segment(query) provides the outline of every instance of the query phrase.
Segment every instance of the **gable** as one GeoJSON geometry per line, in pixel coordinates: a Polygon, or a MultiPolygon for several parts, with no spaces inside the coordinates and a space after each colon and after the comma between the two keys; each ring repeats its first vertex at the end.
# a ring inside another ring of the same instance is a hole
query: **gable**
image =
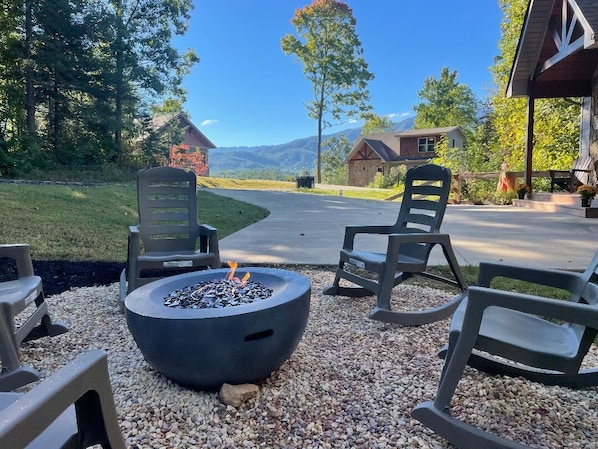
{"type": "Polygon", "coordinates": [[[184,113],[179,113],[177,114],[165,114],[156,116],[152,118],[152,125],[158,133],[174,120],[178,120],[178,124],[179,128],[185,128],[185,136],[182,144],[188,145],[190,147],[198,147],[202,149],[211,149],[216,147],[187,117],[184,113]]]}
{"type": "Polygon", "coordinates": [[[383,161],[388,161],[397,160],[399,156],[399,140],[395,131],[388,133],[380,133],[363,135],[359,137],[343,163],[347,163],[351,160],[364,160],[379,159],[383,161]]]}
{"type": "Polygon", "coordinates": [[[598,44],[596,40],[596,30],[598,30],[598,3],[594,0],[530,0],[521,33],[507,88],[507,97],[528,96],[532,95],[537,98],[580,97],[591,95],[591,80],[598,63],[598,44]]]}

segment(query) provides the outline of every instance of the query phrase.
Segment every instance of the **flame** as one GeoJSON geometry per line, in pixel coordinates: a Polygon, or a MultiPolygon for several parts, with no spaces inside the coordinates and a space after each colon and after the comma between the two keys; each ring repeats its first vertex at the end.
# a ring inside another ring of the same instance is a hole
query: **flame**
{"type": "Polygon", "coordinates": [[[241,281],[243,285],[245,285],[247,281],[250,277],[250,273],[248,272],[246,272],[246,273],[242,279],[241,281]]]}
{"type": "Polygon", "coordinates": [[[245,285],[247,281],[250,277],[250,273],[246,271],[246,273],[242,279],[240,281],[239,278],[234,277],[235,272],[238,266],[238,263],[233,261],[228,261],[227,263],[231,270],[227,276],[227,280],[232,281],[239,282],[243,285],[245,285]]]}
{"type": "Polygon", "coordinates": [[[238,263],[233,261],[228,261],[227,263],[231,270],[227,277],[228,280],[231,281],[234,279],[234,274],[238,265],[238,263]]]}

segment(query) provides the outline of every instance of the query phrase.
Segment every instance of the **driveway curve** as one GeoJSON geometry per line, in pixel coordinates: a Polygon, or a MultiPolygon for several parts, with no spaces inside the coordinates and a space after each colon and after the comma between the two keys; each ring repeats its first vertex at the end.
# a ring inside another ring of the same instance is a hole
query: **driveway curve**
{"type": "MultiPolygon", "coordinates": [[[[219,241],[222,261],[235,260],[243,264],[281,264],[336,265],[343,241],[345,225],[390,224],[395,223],[400,203],[387,201],[358,199],[339,196],[325,196],[288,191],[209,189],[213,193],[260,206],[270,210],[270,216],[219,241]]],[[[448,205],[441,231],[450,235],[454,250],[461,265],[477,265],[481,261],[504,261],[509,263],[558,268],[585,269],[597,248],[598,220],[508,206],[448,205]]],[[[384,252],[387,244],[383,236],[360,237],[355,244],[371,250],[384,252]]],[[[446,264],[441,249],[433,249],[430,261],[431,265],[446,264]]]]}

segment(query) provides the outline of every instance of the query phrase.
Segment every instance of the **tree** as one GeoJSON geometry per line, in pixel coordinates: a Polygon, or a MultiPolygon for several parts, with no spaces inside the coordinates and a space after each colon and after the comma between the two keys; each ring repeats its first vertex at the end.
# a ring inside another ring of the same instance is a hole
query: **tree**
{"type": "Polygon", "coordinates": [[[416,114],[414,122],[414,127],[419,129],[452,126],[458,126],[464,131],[465,141],[463,148],[452,148],[445,139],[441,139],[436,145],[435,150],[438,156],[438,162],[456,171],[464,171],[470,167],[470,157],[468,153],[477,123],[478,101],[470,88],[463,84],[458,83],[458,72],[443,67],[439,78],[430,77],[425,80],[422,88],[417,94],[423,101],[414,107],[416,114]]]}
{"type": "Polygon", "coordinates": [[[307,102],[308,117],[317,120],[317,182],[321,182],[321,162],[322,132],[324,128],[331,126],[328,117],[337,122],[344,118],[362,114],[370,109],[367,84],[375,76],[368,71],[368,66],[362,55],[363,51],[356,33],[356,21],[351,10],[346,3],[336,0],[314,0],[311,4],[297,10],[291,21],[299,37],[289,34],[282,38],[282,49],[286,55],[293,54],[302,63],[304,76],[311,82],[313,93],[313,100],[307,102]]]}
{"type": "Polygon", "coordinates": [[[125,162],[123,131],[127,125],[126,121],[127,115],[131,121],[132,116],[137,107],[137,102],[143,99],[148,103],[154,103],[156,98],[173,94],[183,100],[185,93],[181,86],[183,77],[198,60],[192,49],[181,55],[171,44],[172,35],[185,33],[188,27],[189,13],[192,7],[192,0],[108,0],[114,13],[114,32],[111,53],[113,57],[115,117],[114,139],[120,155],[121,164],[125,162]]]}
{"type": "Polygon", "coordinates": [[[322,178],[324,183],[329,184],[346,185],[348,181],[348,165],[344,163],[352,148],[348,138],[340,133],[327,139],[324,143],[325,148],[321,156],[322,166],[322,178]]]}
{"type": "Polygon", "coordinates": [[[376,133],[389,132],[393,130],[394,124],[391,119],[387,116],[381,116],[377,114],[373,113],[368,113],[363,116],[365,121],[360,134],[367,134],[376,133]]]}
{"type": "Polygon", "coordinates": [[[130,161],[127,150],[139,140],[138,118],[148,114],[152,104],[166,98],[165,107],[173,107],[184,102],[185,91],[181,88],[182,79],[198,59],[192,51],[179,52],[171,44],[172,36],[185,32],[192,0],[99,0],[91,2],[84,0],[6,0],[0,10],[0,140],[0,172],[13,175],[36,167],[48,169],[52,164],[77,166],[130,161]]]}
{"type": "Polygon", "coordinates": [[[427,78],[418,94],[422,102],[413,107],[416,113],[414,124],[415,129],[431,128],[449,126],[460,126],[464,132],[472,131],[477,121],[477,101],[471,89],[467,86],[457,82],[458,72],[444,67],[441,71],[439,79],[432,77],[427,78]]]}
{"type": "MultiPolygon", "coordinates": [[[[524,170],[526,137],[527,107],[525,98],[507,98],[505,94],[512,66],[516,53],[518,40],[523,26],[528,0],[499,0],[499,4],[503,12],[502,31],[499,47],[500,53],[491,69],[497,89],[491,99],[493,122],[496,133],[497,149],[500,153],[501,158],[509,163],[511,170],[524,170]]],[[[578,152],[579,144],[579,123],[580,105],[578,100],[569,101],[561,99],[536,99],[534,120],[534,149],[532,165],[537,170],[545,170],[555,168],[569,168],[578,152]]]]}

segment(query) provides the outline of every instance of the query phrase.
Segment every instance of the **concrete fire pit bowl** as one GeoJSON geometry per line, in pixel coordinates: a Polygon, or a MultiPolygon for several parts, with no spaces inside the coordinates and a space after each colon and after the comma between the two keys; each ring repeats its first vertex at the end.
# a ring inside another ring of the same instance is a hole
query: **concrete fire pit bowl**
{"type": "Polygon", "coordinates": [[[309,314],[311,287],[308,279],[294,272],[269,268],[249,267],[240,269],[242,273],[249,272],[251,281],[261,283],[273,291],[270,297],[253,303],[220,308],[189,309],[166,307],[163,300],[175,290],[202,282],[223,279],[228,275],[229,269],[206,270],[169,277],[145,285],[131,292],[125,299],[126,316],[128,327],[146,361],[155,369],[171,380],[194,389],[203,390],[218,390],[223,383],[238,384],[258,381],[267,377],[287,360],[296,348],[304,332],[309,314]]]}

